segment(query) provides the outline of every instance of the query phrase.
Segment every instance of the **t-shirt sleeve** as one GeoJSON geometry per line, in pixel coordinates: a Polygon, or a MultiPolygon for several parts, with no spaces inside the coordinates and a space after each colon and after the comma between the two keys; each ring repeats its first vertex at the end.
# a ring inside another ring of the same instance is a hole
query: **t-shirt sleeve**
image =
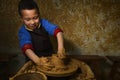
{"type": "Polygon", "coordinates": [[[63,32],[62,31],[59,27],[58,29],[58,26],[52,23],[45,19],[41,19],[41,23],[42,25],[50,35],[52,35],[57,36],[55,35],[59,32],[63,32]]]}
{"type": "Polygon", "coordinates": [[[21,48],[23,52],[27,49],[29,49],[27,48],[33,49],[32,46],[31,37],[28,31],[23,28],[21,28],[18,33],[19,43],[21,48]]]}

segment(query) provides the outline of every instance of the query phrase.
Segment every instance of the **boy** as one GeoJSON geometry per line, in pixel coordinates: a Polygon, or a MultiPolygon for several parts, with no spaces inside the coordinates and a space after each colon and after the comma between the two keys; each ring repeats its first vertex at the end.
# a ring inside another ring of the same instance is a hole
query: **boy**
{"type": "Polygon", "coordinates": [[[50,41],[49,36],[50,35],[56,36],[58,44],[58,53],[57,51],[58,56],[62,58],[63,57],[65,57],[64,50],[63,38],[62,34],[62,30],[55,25],[49,22],[48,20],[44,19],[40,19],[40,14],[39,9],[35,1],[33,0],[21,0],[19,3],[18,7],[18,11],[20,16],[23,23],[23,24],[19,30],[18,34],[20,45],[21,48],[23,52],[26,56],[27,60],[29,59],[31,60],[38,65],[40,65],[43,63],[40,63],[39,58],[41,56],[50,56],[53,52],[52,46],[50,41]]]}

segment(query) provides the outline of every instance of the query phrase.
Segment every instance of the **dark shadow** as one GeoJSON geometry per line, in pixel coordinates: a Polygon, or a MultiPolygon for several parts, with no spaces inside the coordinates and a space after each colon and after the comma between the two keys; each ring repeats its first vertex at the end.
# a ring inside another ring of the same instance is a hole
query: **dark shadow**
{"type": "MultiPolygon", "coordinates": [[[[80,55],[81,53],[80,47],[79,49],[72,41],[68,40],[65,38],[64,39],[64,44],[65,50],[68,55],[80,55]]],[[[57,50],[57,42],[56,38],[52,37],[50,37],[53,47],[53,48],[56,54],[57,50]]]]}

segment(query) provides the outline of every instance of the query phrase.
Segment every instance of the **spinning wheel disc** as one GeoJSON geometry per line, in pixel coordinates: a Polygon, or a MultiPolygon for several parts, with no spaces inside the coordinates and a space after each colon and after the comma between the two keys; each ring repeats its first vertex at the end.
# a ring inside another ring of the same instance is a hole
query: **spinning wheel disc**
{"type": "Polygon", "coordinates": [[[63,77],[71,75],[76,72],[78,68],[78,63],[77,65],[76,60],[72,59],[71,59],[70,63],[67,65],[65,66],[68,66],[68,69],[60,72],[61,71],[48,71],[43,69],[39,67],[38,66],[38,70],[49,76],[59,77],[63,77]]]}

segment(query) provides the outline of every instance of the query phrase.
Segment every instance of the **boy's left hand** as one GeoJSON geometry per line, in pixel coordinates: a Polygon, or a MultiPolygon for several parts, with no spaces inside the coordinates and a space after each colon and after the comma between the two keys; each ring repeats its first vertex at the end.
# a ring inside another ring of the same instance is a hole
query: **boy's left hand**
{"type": "Polygon", "coordinates": [[[63,49],[65,48],[58,50],[57,54],[59,58],[65,58],[66,57],[65,53],[65,49],[63,49]]]}

